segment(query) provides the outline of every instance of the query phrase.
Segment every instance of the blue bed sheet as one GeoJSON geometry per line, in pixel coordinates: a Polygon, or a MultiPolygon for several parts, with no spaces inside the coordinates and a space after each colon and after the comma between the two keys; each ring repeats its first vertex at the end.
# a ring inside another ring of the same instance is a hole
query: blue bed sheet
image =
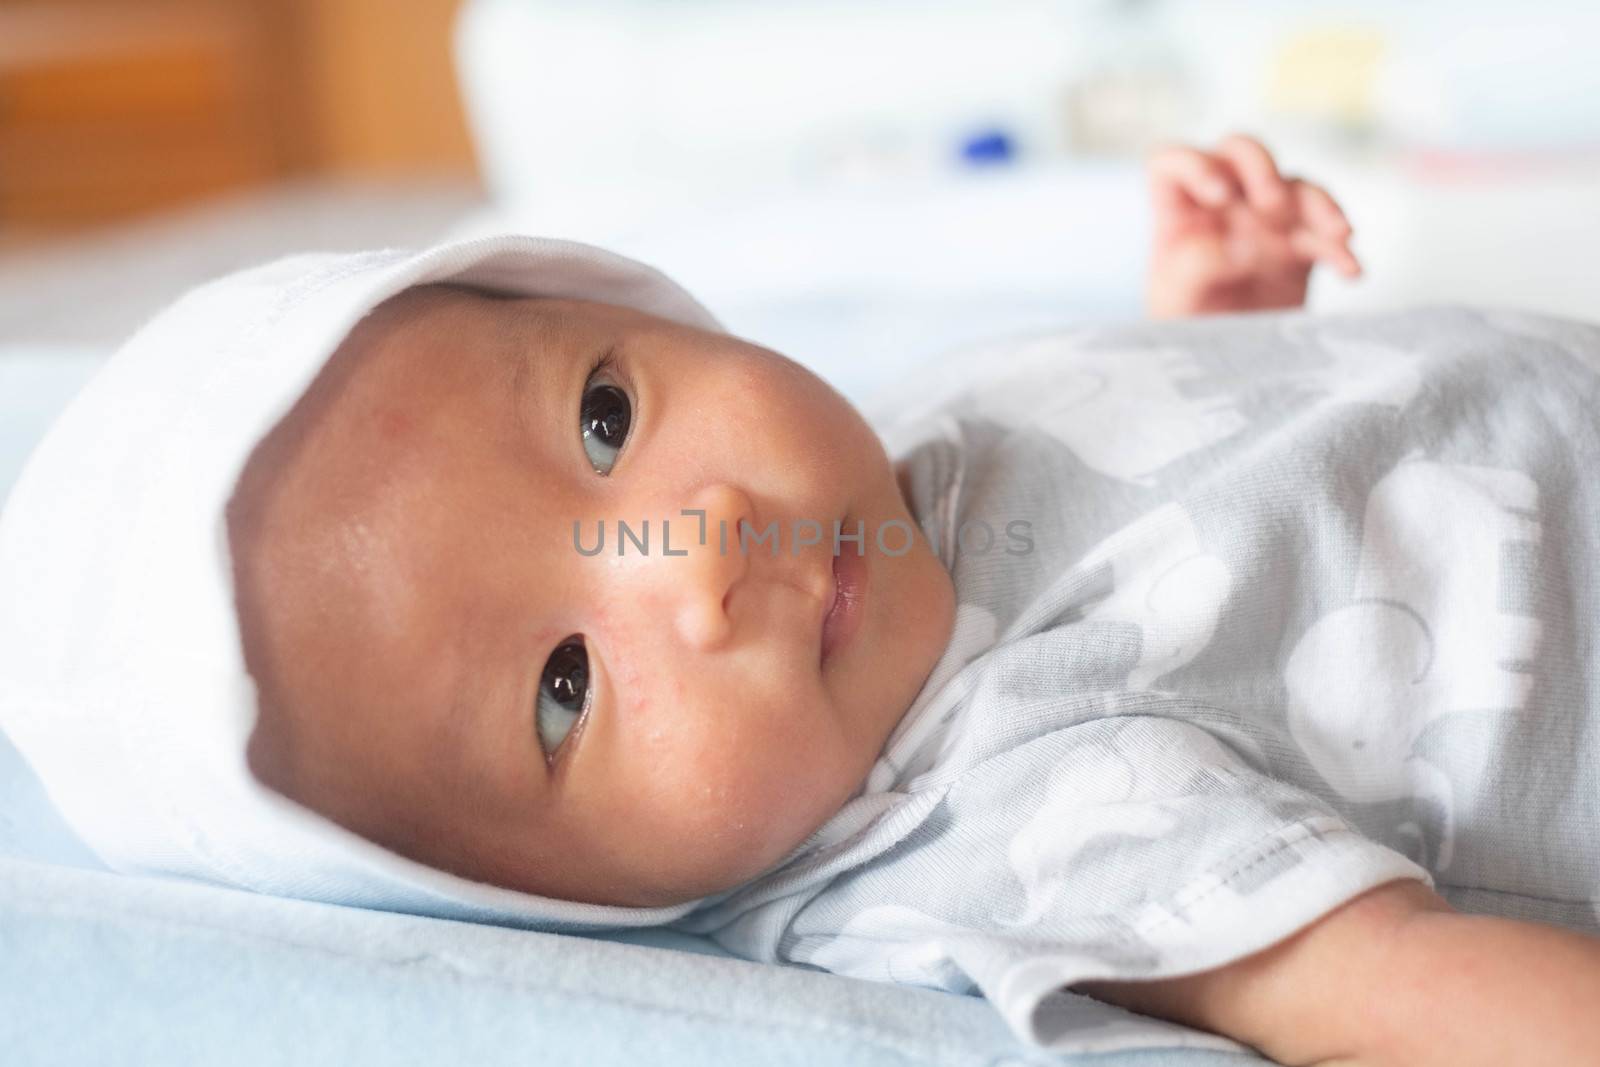
{"type": "Polygon", "coordinates": [[[557,935],[268,897],[197,883],[120,875],[107,871],[69,832],[12,746],[0,735],[0,1046],[7,1064],[397,1064],[571,1062],[599,1065],[664,1064],[1091,1064],[1109,1067],[1193,1067],[1264,1062],[1242,1054],[1177,1050],[1084,1056],[1040,1053],[1018,1043],[984,999],[838,977],[818,970],[734,960],[708,940],[656,929],[597,938],[557,935]]]}

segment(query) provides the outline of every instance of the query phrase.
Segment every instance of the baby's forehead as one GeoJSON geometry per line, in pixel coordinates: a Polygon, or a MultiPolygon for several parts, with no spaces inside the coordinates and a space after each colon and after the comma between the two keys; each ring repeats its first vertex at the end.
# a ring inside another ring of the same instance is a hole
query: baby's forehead
{"type": "Polygon", "coordinates": [[[340,350],[378,345],[412,347],[411,342],[444,337],[515,347],[534,339],[550,343],[586,337],[596,333],[623,332],[652,328],[674,329],[676,325],[631,307],[563,297],[517,295],[447,283],[438,283],[410,288],[380,304],[353,329],[340,346],[340,350]]]}
{"type": "MultiPolygon", "coordinates": [[[[341,557],[351,531],[391,525],[397,510],[405,511],[403,526],[461,499],[485,468],[465,458],[475,439],[494,438],[511,442],[521,455],[554,446],[560,404],[584,366],[609,347],[672,325],[628,308],[577,300],[507,297],[456,286],[434,285],[411,288],[377,307],[350,332],[291,410],[260,441],[245,465],[228,506],[228,534],[241,568],[301,575],[341,557]]],[[[575,434],[579,415],[574,406],[570,420],[575,434]]]]}
{"type": "Polygon", "coordinates": [[[260,442],[243,469],[228,507],[228,530],[238,568],[273,576],[265,585],[293,589],[309,573],[326,571],[349,554],[348,541],[361,536],[424,553],[432,549],[439,529],[493,504],[508,487],[497,482],[512,468],[500,460],[514,456],[517,477],[540,483],[540,499],[555,499],[562,468],[576,453],[582,379],[588,367],[609,350],[652,348],[659,337],[693,330],[632,309],[580,300],[502,297],[457,286],[415,287],[382,304],[354,328],[288,414],[260,442]]]}
{"type": "Polygon", "coordinates": [[[545,386],[569,357],[642,327],[651,318],[631,309],[585,301],[507,296],[451,285],[430,285],[411,288],[375,308],[346,335],[290,412],[264,437],[255,454],[267,460],[286,458],[314,439],[325,445],[349,444],[351,436],[386,432],[382,413],[438,407],[442,399],[481,389],[486,381],[512,384],[524,374],[532,390],[545,386]]]}
{"type": "Polygon", "coordinates": [[[472,358],[504,358],[525,352],[529,341],[544,341],[546,348],[582,319],[562,302],[543,298],[517,298],[451,285],[433,285],[413,287],[382,303],[356,324],[335,350],[319,378],[338,377],[341,364],[357,364],[350,369],[371,378],[373,371],[387,363],[430,364],[434,370],[447,370],[472,358]]]}
{"type": "Polygon", "coordinates": [[[328,716],[320,671],[303,667],[306,648],[350,671],[358,651],[336,638],[343,633],[372,635],[377,620],[430,637],[427,621],[437,607],[431,583],[412,581],[438,531],[463,517],[465,506],[490,495],[470,479],[486,465],[462,461],[461,440],[480,431],[505,435],[515,429],[509,416],[484,409],[504,402],[519,360],[532,365],[554,362],[552,331],[565,312],[568,329],[581,317],[556,301],[502,299],[452,287],[428,286],[408,291],[378,307],[353,329],[288,414],[259,442],[241,473],[227,511],[239,621],[252,669],[263,689],[262,721],[304,735],[328,716]]]}
{"type": "Polygon", "coordinates": [[[382,466],[391,470],[403,460],[408,434],[418,415],[441,402],[440,390],[453,382],[461,387],[527,347],[526,338],[544,331],[540,325],[558,309],[534,307],[541,301],[514,301],[455,286],[431,285],[411,288],[377,306],[350,330],[300,397],[253,449],[237,482],[227,511],[231,537],[253,549],[264,545],[269,528],[303,524],[320,506],[330,486],[371,484],[382,466]]]}
{"type": "MultiPolygon", "coordinates": [[[[357,325],[290,413],[266,436],[248,460],[228,509],[238,615],[248,661],[260,687],[260,715],[251,750],[280,790],[366,788],[339,782],[317,759],[343,766],[344,732],[408,705],[410,721],[425,722],[444,706],[449,658],[427,652],[449,647],[470,602],[487,618],[499,609],[485,566],[475,569],[457,560],[462,543],[492,544],[508,517],[507,499],[557,500],[563,483],[551,446],[541,455],[552,462],[524,463],[541,440],[555,442],[565,424],[575,441],[580,418],[574,398],[592,352],[655,326],[647,315],[581,301],[500,298],[444,287],[427,287],[388,301],[357,325]],[[532,369],[526,396],[517,393],[518,369],[532,369]],[[512,413],[520,407],[536,413],[526,426],[512,413]],[[407,684],[399,685],[392,664],[405,664],[407,684]]],[[[526,509],[514,513],[518,544],[525,545],[537,518],[526,509]]],[[[553,520],[547,525],[566,545],[567,525],[553,520]]]]}

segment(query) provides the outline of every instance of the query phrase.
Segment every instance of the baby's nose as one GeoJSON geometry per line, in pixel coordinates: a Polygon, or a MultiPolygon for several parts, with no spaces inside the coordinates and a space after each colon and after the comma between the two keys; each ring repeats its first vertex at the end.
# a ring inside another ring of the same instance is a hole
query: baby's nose
{"type": "Polygon", "coordinates": [[[748,555],[738,549],[740,524],[755,522],[753,503],[741,489],[721,482],[702,488],[670,523],[670,552],[656,562],[656,569],[669,590],[673,607],[673,622],[686,646],[705,652],[725,643],[733,632],[728,607],[729,595],[748,572],[748,555]]]}

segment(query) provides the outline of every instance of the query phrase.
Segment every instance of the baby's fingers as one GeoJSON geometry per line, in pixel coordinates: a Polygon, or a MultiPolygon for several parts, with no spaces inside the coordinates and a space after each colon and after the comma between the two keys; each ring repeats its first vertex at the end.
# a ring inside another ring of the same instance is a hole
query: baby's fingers
{"type": "Polygon", "coordinates": [[[1354,278],[1362,274],[1361,266],[1348,246],[1352,229],[1344,214],[1330,195],[1320,187],[1296,178],[1291,185],[1302,225],[1296,245],[1308,258],[1325,260],[1346,277],[1354,278]]]}
{"type": "Polygon", "coordinates": [[[1307,262],[1325,261],[1347,278],[1354,278],[1362,274],[1362,267],[1348,246],[1348,236],[1332,236],[1299,226],[1290,234],[1290,246],[1296,255],[1307,262]]]}
{"type": "Polygon", "coordinates": [[[1147,166],[1153,188],[1159,201],[1169,200],[1176,195],[1184,196],[1195,203],[1209,207],[1221,207],[1233,197],[1234,189],[1230,167],[1223,161],[1189,146],[1175,145],[1158,149],[1148,157],[1147,166]]]}
{"type": "Polygon", "coordinates": [[[1352,232],[1350,224],[1342,211],[1330,195],[1320,187],[1297,178],[1291,184],[1300,216],[1310,227],[1320,233],[1336,238],[1346,237],[1352,232]]]}
{"type": "Polygon", "coordinates": [[[1221,141],[1216,152],[1231,163],[1237,173],[1251,207],[1264,217],[1279,225],[1287,224],[1291,220],[1295,207],[1290,186],[1280,174],[1272,157],[1265,147],[1255,140],[1244,135],[1234,134],[1221,141]]]}

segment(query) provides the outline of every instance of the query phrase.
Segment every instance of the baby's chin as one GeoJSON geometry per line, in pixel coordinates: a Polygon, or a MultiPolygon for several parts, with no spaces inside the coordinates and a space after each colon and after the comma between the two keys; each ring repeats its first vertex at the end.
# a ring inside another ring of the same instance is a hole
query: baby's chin
{"type": "MultiPolygon", "coordinates": [[[[723,848],[697,856],[690,870],[665,871],[666,864],[609,886],[614,903],[635,907],[670,907],[722,894],[750,884],[777,871],[799,856],[805,844],[865,787],[865,771],[859,782],[851,778],[848,793],[837,797],[823,809],[800,821],[769,819],[768,826],[781,826],[781,831],[764,836],[745,834],[730,836],[723,848]]],[[[747,828],[753,822],[747,815],[736,821],[747,828]]],[[[868,769],[876,760],[867,761],[868,769]]]]}
{"type": "Polygon", "coordinates": [[[541,880],[529,884],[503,883],[506,887],[569,902],[607,906],[646,909],[672,908],[736,889],[755,880],[774,864],[749,872],[723,872],[718,875],[667,884],[659,878],[603,881],[575,886],[568,885],[553,887],[541,880]]]}

